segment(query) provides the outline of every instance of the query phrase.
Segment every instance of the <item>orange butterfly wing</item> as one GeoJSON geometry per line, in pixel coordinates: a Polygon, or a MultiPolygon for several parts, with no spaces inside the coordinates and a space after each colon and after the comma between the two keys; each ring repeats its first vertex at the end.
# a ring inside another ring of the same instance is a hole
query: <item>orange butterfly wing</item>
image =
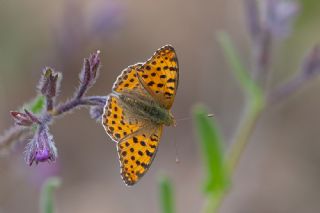
{"type": "Polygon", "coordinates": [[[130,115],[123,108],[119,103],[119,101],[117,97],[111,94],[108,98],[106,104],[104,111],[102,122],[105,129],[108,134],[114,141],[118,142],[124,138],[137,131],[141,128],[143,124],[142,122],[135,119],[130,119],[130,115]]]}
{"type": "Polygon", "coordinates": [[[136,74],[138,69],[141,67],[142,63],[138,63],[134,65],[132,65],[123,70],[121,74],[118,77],[113,86],[112,90],[119,93],[126,91],[137,90],[135,89],[141,88],[141,86],[136,74]]]}
{"type": "Polygon", "coordinates": [[[173,103],[176,93],[178,87],[179,77],[179,67],[177,57],[174,49],[171,45],[166,45],[156,51],[153,56],[149,59],[137,69],[139,76],[140,81],[143,86],[149,93],[152,96],[164,107],[167,109],[170,109],[173,103]]]}
{"type": "Polygon", "coordinates": [[[136,183],[148,170],[156,154],[160,140],[162,132],[162,126],[157,127],[151,134],[146,132],[142,132],[126,139],[118,144],[118,152],[121,168],[121,174],[122,178],[127,185],[132,185],[136,183]]]}

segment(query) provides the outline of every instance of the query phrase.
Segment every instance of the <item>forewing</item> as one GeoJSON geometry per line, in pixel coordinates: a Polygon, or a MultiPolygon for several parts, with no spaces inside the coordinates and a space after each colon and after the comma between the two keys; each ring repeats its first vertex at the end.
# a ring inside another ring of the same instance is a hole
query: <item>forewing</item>
{"type": "Polygon", "coordinates": [[[138,79],[136,75],[137,71],[137,69],[143,64],[139,63],[138,64],[132,65],[123,70],[117,79],[113,86],[113,91],[120,93],[124,91],[130,91],[139,88],[140,84],[138,79]]]}
{"type": "Polygon", "coordinates": [[[161,135],[163,126],[161,125],[156,128],[150,133],[148,129],[146,129],[146,132],[142,131],[139,133],[127,138],[118,144],[118,152],[121,168],[121,174],[122,178],[127,185],[132,185],[136,183],[148,170],[156,154],[160,140],[161,135]]]}
{"type": "Polygon", "coordinates": [[[136,67],[140,78],[144,88],[157,100],[167,109],[170,109],[173,103],[176,93],[178,85],[179,77],[179,69],[177,57],[174,49],[171,45],[166,45],[156,51],[152,57],[143,64],[138,67],[136,67]]]}
{"type": "Polygon", "coordinates": [[[131,134],[139,130],[144,124],[141,120],[130,117],[130,115],[119,103],[119,99],[115,96],[112,93],[108,98],[105,106],[104,111],[102,122],[105,129],[108,134],[114,141],[118,142],[126,137],[131,134]]]}

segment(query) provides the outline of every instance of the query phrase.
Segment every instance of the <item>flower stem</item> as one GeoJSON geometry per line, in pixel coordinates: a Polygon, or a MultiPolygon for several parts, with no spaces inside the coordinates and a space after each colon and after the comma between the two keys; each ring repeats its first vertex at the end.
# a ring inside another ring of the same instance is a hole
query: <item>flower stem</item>
{"type": "Polygon", "coordinates": [[[227,164],[231,176],[234,173],[239,161],[242,154],[250,140],[249,140],[251,135],[255,128],[256,124],[262,113],[265,107],[264,101],[260,100],[258,100],[248,105],[247,109],[239,125],[238,130],[235,136],[233,144],[231,145],[227,160],[227,164]]]}
{"type": "MultiPolygon", "coordinates": [[[[264,110],[266,105],[264,99],[258,97],[253,98],[248,100],[248,106],[244,115],[238,127],[238,129],[233,141],[233,142],[227,155],[226,164],[231,178],[234,173],[244,151],[250,140],[250,136],[251,136],[255,128],[258,121],[264,110]]],[[[203,213],[214,213],[218,211],[222,204],[228,194],[229,190],[227,189],[219,194],[218,196],[213,194],[207,196],[207,201],[203,213]]]]}
{"type": "Polygon", "coordinates": [[[48,112],[52,111],[53,107],[53,99],[50,97],[46,97],[46,109],[48,112]]]}
{"type": "Polygon", "coordinates": [[[212,193],[208,194],[206,197],[205,205],[204,206],[203,213],[214,213],[218,212],[219,209],[222,203],[227,192],[223,192],[217,196],[216,194],[212,193]]]}
{"type": "Polygon", "coordinates": [[[75,108],[82,106],[89,106],[100,105],[104,105],[106,101],[106,96],[89,96],[79,99],[73,99],[64,103],[60,105],[55,109],[53,109],[52,115],[54,116],[58,116],[64,114],[64,113],[74,109],[75,108]]]}

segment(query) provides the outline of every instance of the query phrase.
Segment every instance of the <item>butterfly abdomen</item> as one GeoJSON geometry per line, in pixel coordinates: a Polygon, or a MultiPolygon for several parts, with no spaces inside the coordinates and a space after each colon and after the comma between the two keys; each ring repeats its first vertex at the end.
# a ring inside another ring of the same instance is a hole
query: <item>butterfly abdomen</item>
{"type": "Polygon", "coordinates": [[[153,123],[160,124],[158,125],[163,124],[169,126],[173,124],[174,122],[173,118],[169,112],[169,111],[159,106],[156,102],[151,100],[146,100],[145,98],[133,97],[128,96],[130,95],[120,94],[119,98],[124,108],[126,108],[134,116],[142,118],[142,119],[151,121],[153,123]]]}

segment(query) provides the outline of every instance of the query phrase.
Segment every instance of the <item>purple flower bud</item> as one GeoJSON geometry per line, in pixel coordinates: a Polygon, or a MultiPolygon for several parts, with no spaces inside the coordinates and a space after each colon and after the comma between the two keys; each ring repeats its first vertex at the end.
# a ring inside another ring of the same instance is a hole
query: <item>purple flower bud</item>
{"type": "Polygon", "coordinates": [[[79,76],[80,80],[80,86],[76,96],[77,98],[81,98],[91,86],[95,83],[99,73],[100,65],[100,53],[99,49],[96,53],[92,54],[91,54],[89,58],[85,58],[84,61],[82,71],[81,71],[79,76]]]}
{"type": "Polygon", "coordinates": [[[10,113],[13,118],[14,119],[16,124],[22,126],[30,126],[34,123],[33,122],[27,114],[26,116],[26,114],[14,111],[11,111],[10,113]]]}
{"type": "Polygon", "coordinates": [[[285,37],[291,32],[292,24],[294,19],[298,13],[299,8],[298,4],[294,1],[280,0],[267,0],[266,3],[266,21],[268,30],[275,36],[281,37],[285,37]]]}
{"type": "Polygon", "coordinates": [[[100,66],[100,53],[99,49],[96,53],[92,54],[91,54],[89,58],[85,58],[84,61],[83,68],[80,74],[80,80],[82,84],[86,84],[92,86],[90,85],[94,84],[98,74],[100,66]]]}
{"type": "Polygon", "coordinates": [[[89,57],[90,67],[91,79],[96,80],[98,72],[99,72],[100,64],[100,50],[97,50],[97,52],[93,54],[89,57]]]}
{"type": "Polygon", "coordinates": [[[49,98],[51,98],[55,97],[59,88],[58,76],[59,74],[55,72],[50,68],[48,67],[44,69],[43,73],[42,78],[39,84],[39,89],[41,93],[45,96],[49,98]]]}
{"type": "Polygon", "coordinates": [[[11,115],[14,119],[16,124],[22,126],[30,126],[34,124],[35,123],[40,123],[40,122],[36,116],[31,113],[27,110],[25,110],[25,113],[23,113],[15,111],[11,111],[10,113],[11,115]]]}
{"type": "Polygon", "coordinates": [[[39,126],[35,134],[33,139],[27,144],[25,154],[25,159],[27,164],[31,166],[34,161],[37,165],[40,162],[46,162],[55,161],[57,157],[57,150],[54,143],[52,135],[48,132],[48,127],[44,125],[39,125],[39,126]]]}

